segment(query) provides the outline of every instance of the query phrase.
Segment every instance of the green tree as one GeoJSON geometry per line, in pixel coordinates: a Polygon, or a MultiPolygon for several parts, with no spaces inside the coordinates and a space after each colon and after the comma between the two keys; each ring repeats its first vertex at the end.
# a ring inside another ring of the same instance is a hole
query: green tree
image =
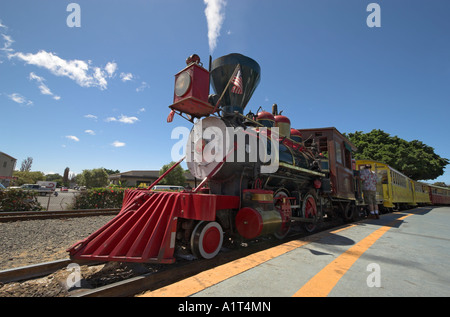
{"type": "Polygon", "coordinates": [[[446,187],[450,188],[450,185],[448,185],[444,182],[436,182],[431,185],[433,185],[441,187],[446,187]]]}
{"type": "Polygon", "coordinates": [[[104,169],[102,168],[96,168],[98,169],[84,170],[83,170],[81,174],[77,175],[77,182],[82,185],[84,185],[89,188],[103,187],[107,185],[108,183],[108,175],[104,169]]]}
{"type": "Polygon", "coordinates": [[[37,181],[44,181],[45,179],[45,174],[39,171],[32,172],[30,171],[14,171],[13,174],[14,177],[18,177],[13,182],[15,186],[19,186],[25,184],[36,184],[37,181]]]}
{"type": "Polygon", "coordinates": [[[409,142],[396,136],[389,136],[391,135],[379,129],[375,129],[368,133],[364,133],[361,131],[345,134],[349,139],[358,149],[357,153],[353,154],[355,159],[369,159],[379,161],[387,164],[414,180],[423,180],[434,179],[439,176],[443,175],[445,166],[449,164],[449,160],[441,157],[435,153],[433,148],[418,140],[414,140],[409,142]]]}
{"type": "MultiPolygon", "coordinates": [[[[176,167],[161,180],[160,184],[167,185],[175,185],[184,186],[186,181],[183,168],[179,165],[176,167]]],[[[160,169],[159,174],[160,176],[176,163],[172,161],[171,163],[165,165],[160,169]]]]}
{"type": "Polygon", "coordinates": [[[68,185],[69,187],[69,171],[70,171],[69,167],[66,167],[64,171],[63,177],[62,182],[63,180],[63,185],[67,187],[68,185]]]}
{"type": "Polygon", "coordinates": [[[108,175],[116,174],[120,173],[120,170],[116,170],[108,169],[104,168],[104,169],[108,175]]]}

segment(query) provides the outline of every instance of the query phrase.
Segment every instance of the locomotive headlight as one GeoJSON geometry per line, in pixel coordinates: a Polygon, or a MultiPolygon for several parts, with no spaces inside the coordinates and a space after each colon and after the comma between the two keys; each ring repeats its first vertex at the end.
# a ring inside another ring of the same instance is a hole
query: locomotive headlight
{"type": "Polygon", "coordinates": [[[176,96],[180,97],[184,95],[188,90],[190,86],[191,82],[191,77],[189,73],[187,72],[183,72],[177,77],[175,85],[175,92],[176,96]]]}

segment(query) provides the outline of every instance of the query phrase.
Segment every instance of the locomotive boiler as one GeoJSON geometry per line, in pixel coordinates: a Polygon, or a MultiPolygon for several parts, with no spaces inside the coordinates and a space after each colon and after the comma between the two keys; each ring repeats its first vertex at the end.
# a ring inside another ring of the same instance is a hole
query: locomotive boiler
{"type": "Polygon", "coordinates": [[[122,208],[118,216],[87,238],[68,249],[72,260],[90,260],[171,263],[175,261],[174,253],[177,248],[190,251],[197,257],[212,258],[220,251],[224,241],[250,239],[265,235],[272,235],[281,239],[288,234],[293,221],[303,222],[310,230],[323,218],[322,202],[326,205],[320,195],[322,184],[327,184],[328,174],[322,171],[318,154],[313,147],[306,148],[298,129],[292,129],[290,119],[278,112],[278,106],[274,105],[271,110],[243,113],[261,78],[261,70],[257,61],[240,54],[229,54],[210,62],[209,71],[205,69],[196,54],[186,60],[186,67],[175,75],[175,85],[173,101],[167,121],[171,122],[176,114],[186,119],[193,124],[187,143],[185,157],[189,171],[202,182],[194,189],[177,192],[155,192],[150,189],[172,170],[171,168],[147,189],[126,190],[122,208]],[[210,95],[209,86],[214,88],[214,93],[210,95]]]}

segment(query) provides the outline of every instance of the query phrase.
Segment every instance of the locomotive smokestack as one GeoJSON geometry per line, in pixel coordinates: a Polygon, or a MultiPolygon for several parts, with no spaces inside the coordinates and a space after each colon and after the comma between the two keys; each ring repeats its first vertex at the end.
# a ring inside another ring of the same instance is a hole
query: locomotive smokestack
{"type": "Polygon", "coordinates": [[[261,70],[259,64],[252,59],[240,54],[234,53],[216,59],[212,62],[210,75],[212,86],[217,95],[223,96],[220,103],[223,111],[227,113],[231,113],[235,111],[242,113],[253,93],[259,83],[261,70]]]}

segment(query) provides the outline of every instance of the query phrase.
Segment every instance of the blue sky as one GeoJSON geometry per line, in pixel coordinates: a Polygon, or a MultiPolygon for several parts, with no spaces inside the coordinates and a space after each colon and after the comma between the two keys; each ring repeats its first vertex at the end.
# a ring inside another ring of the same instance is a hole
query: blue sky
{"type": "MultiPolygon", "coordinates": [[[[171,148],[178,140],[171,140],[172,129],[178,126],[190,127],[188,122],[178,116],[169,125],[166,120],[173,99],[174,75],[185,66],[185,58],[194,53],[198,54],[207,68],[210,53],[215,58],[234,52],[242,53],[256,60],[262,66],[261,81],[246,109],[255,112],[260,106],[268,111],[275,102],[296,128],[335,127],[342,132],[369,131],[379,129],[409,141],[417,139],[434,148],[441,157],[450,158],[449,128],[450,96],[450,2],[446,0],[401,0],[379,1],[349,0],[227,0],[220,10],[222,22],[215,48],[210,48],[204,0],[139,0],[121,1],[1,0],[0,5],[0,99],[1,119],[0,150],[16,158],[18,169],[22,160],[29,156],[33,158],[32,170],[61,174],[67,166],[72,172],[101,167],[122,171],[156,169],[171,161],[171,148]],[[381,27],[368,28],[366,21],[369,14],[366,10],[371,1],[380,5],[381,27]],[[81,27],[69,27],[66,21],[71,12],[65,11],[71,1],[81,7],[81,27]]],[[[450,183],[450,168],[447,173],[435,180],[450,183]]]]}

